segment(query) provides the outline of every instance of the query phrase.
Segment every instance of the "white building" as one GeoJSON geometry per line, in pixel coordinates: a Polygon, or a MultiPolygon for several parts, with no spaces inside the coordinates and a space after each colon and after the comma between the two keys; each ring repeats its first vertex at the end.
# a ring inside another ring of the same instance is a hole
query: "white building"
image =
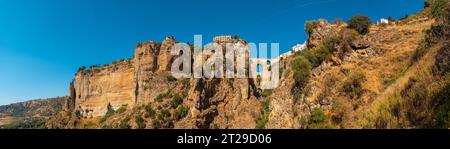
{"type": "Polygon", "coordinates": [[[384,18],[382,18],[378,21],[377,22],[378,26],[380,24],[389,24],[389,20],[384,18]]]}
{"type": "Polygon", "coordinates": [[[303,50],[307,48],[306,44],[306,40],[303,44],[296,44],[296,45],[292,47],[292,53],[298,52],[303,50]]]}
{"type": "Polygon", "coordinates": [[[288,57],[296,53],[297,52],[302,51],[307,48],[306,44],[306,40],[303,44],[297,44],[293,46],[291,50],[287,52],[280,55],[279,58],[283,59],[288,57]]]}

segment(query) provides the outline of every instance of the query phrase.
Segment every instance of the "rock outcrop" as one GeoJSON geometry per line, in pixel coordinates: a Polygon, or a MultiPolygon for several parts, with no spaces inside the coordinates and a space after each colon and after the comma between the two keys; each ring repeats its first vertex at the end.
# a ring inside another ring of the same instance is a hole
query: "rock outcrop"
{"type": "Polygon", "coordinates": [[[345,23],[339,24],[341,25],[331,24],[326,21],[327,20],[321,19],[315,22],[315,26],[308,38],[307,41],[307,47],[311,48],[313,47],[317,47],[324,38],[329,36],[332,34],[337,34],[342,28],[343,27],[347,25],[345,23]]]}
{"type": "Polygon", "coordinates": [[[173,56],[170,54],[171,48],[176,43],[175,39],[171,36],[168,36],[162,43],[160,48],[160,52],[158,56],[158,70],[161,71],[170,71],[174,56],[173,56]]]}

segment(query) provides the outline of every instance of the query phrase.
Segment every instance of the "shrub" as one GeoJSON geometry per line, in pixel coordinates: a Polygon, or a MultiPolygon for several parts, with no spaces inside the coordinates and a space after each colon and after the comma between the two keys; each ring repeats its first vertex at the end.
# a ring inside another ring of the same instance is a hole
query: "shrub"
{"type": "Polygon", "coordinates": [[[83,66],[79,67],[79,68],[77,72],[83,71],[86,70],[86,66],[83,66]]]}
{"type": "Polygon", "coordinates": [[[163,94],[159,94],[158,96],[157,94],[156,101],[158,102],[162,102],[163,97],[164,98],[163,94]]]}
{"type": "Polygon", "coordinates": [[[328,129],[332,128],[331,126],[326,123],[326,116],[325,114],[320,108],[316,107],[311,112],[310,116],[308,118],[308,128],[313,129],[328,129]]]}
{"type": "Polygon", "coordinates": [[[233,90],[234,88],[233,84],[234,80],[233,78],[232,78],[228,79],[227,78],[227,82],[228,86],[232,88],[233,90]]]}
{"type": "Polygon", "coordinates": [[[171,82],[177,81],[177,79],[171,75],[169,75],[168,77],[167,75],[167,79],[170,83],[171,82]]]}
{"type": "Polygon", "coordinates": [[[316,66],[320,65],[319,61],[312,51],[311,49],[308,49],[303,51],[299,54],[302,56],[308,60],[306,61],[309,61],[312,67],[318,67],[316,66]]]}
{"type": "MultiPolygon", "coordinates": [[[[434,110],[432,118],[432,121],[431,128],[435,128],[446,129],[450,128],[450,100],[447,99],[450,97],[450,82],[449,84],[447,80],[446,86],[445,84],[442,88],[443,89],[438,90],[432,97],[435,101],[437,101],[439,106],[437,106],[436,110],[434,110]]],[[[449,75],[446,76],[449,77],[449,75]]]]}
{"type": "Polygon", "coordinates": [[[160,122],[158,121],[160,120],[155,119],[153,120],[152,121],[152,127],[155,129],[159,129],[161,126],[160,122]]]}
{"type": "Polygon", "coordinates": [[[150,118],[154,118],[156,113],[155,110],[154,111],[151,104],[147,104],[144,108],[146,112],[150,118]]]}
{"type": "Polygon", "coordinates": [[[163,109],[162,111],[161,109],[161,113],[160,117],[165,119],[166,118],[170,117],[170,113],[167,109],[163,109]]]}
{"type": "Polygon", "coordinates": [[[261,111],[262,113],[260,117],[256,120],[256,124],[255,128],[257,129],[261,129],[265,128],[265,126],[268,121],[268,117],[270,110],[270,101],[268,100],[264,100],[261,104],[261,111]]]}
{"type": "Polygon", "coordinates": [[[267,97],[271,95],[272,93],[272,89],[264,89],[262,95],[265,97],[267,97]]]}
{"type": "Polygon", "coordinates": [[[313,20],[311,21],[307,21],[305,24],[305,30],[309,36],[310,36],[312,32],[314,29],[315,28],[317,27],[317,21],[313,20]]]}
{"type": "Polygon", "coordinates": [[[123,105],[118,109],[117,108],[116,113],[120,113],[118,114],[125,112],[127,107],[128,106],[123,105]]]}
{"type": "Polygon", "coordinates": [[[311,113],[309,117],[309,122],[310,124],[317,123],[321,123],[325,122],[325,116],[324,112],[319,108],[318,107],[314,108],[311,112],[311,113]]]}
{"type": "Polygon", "coordinates": [[[105,121],[111,116],[115,113],[114,109],[113,109],[111,104],[109,102],[107,106],[107,111],[103,117],[101,118],[100,122],[103,123],[105,121]]]}
{"type": "Polygon", "coordinates": [[[345,53],[345,52],[349,52],[351,49],[351,43],[358,38],[359,38],[360,34],[356,30],[347,28],[343,29],[339,32],[339,34],[341,39],[340,45],[341,43],[340,47],[343,48],[342,52],[345,53]]]}
{"type": "Polygon", "coordinates": [[[120,120],[119,129],[130,129],[131,127],[128,122],[130,121],[130,117],[126,116],[128,117],[125,117],[121,122],[120,120]]]}
{"type": "Polygon", "coordinates": [[[438,42],[441,37],[443,37],[444,33],[445,33],[445,29],[444,25],[440,24],[442,25],[435,25],[431,26],[431,28],[425,31],[425,39],[424,37],[425,42],[428,46],[437,42],[438,42]]]}
{"type": "Polygon", "coordinates": [[[85,129],[86,128],[95,128],[97,125],[93,122],[88,122],[83,125],[85,129]]]}
{"type": "Polygon", "coordinates": [[[143,43],[141,42],[137,42],[136,48],[137,47],[139,48],[142,47],[143,43]]]}
{"type": "Polygon", "coordinates": [[[262,102],[261,107],[263,111],[263,113],[267,113],[270,112],[270,101],[268,100],[266,100],[262,102]]]}
{"type": "Polygon", "coordinates": [[[182,107],[177,108],[174,113],[174,118],[177,120],[179,120],[185,117],[188,113],[189,108],[184,106],[180,106],[182,107]]]}
{"type": "Polygon", "coordinates": [[[181,103],[182,105],[183,100],[182,97],[181,97],[177,94],[175,94],[172,99],[171,103],[171,107],[173,108],[177,108],[181,103]]]}
{"type": "Polygon", "coordinates": [[[311,63],[303,56],[297,56],[293,59],[292,64],[292,68],[294,75],[294,79],[298,85],[305,85],[308,79],[309,79],[309,75],[312,68],[311,63]]]}
{"type": "Polygon", "coordinates": [[[136,115],[135,120],[138,127],[138,129],[145,129],[146,127],[146,123],[144,119],[139,115],[136,115]]]}
{"type": "Polygon", "coordinates": [[[315,56],[317,60],[317,64],[314,65],[317,66],[321,64],[321,63],[330,59],[332,55],[328,47],[323,44],[320,44],[320,45],[312,50],[313,55],[315,56]]]}
{"type": "Polygon", "coordinates": [[[158,102],[162,102],[162,99],[167,98],[172,98],[172,95],[170,91],[167,91],[167,92],[159,94],[158,96],[157,94],[156,101],[158,102]]]}
{"type": "Polygon", "coordinates": [[[369,17],[361,15],[355,15],[357,16],[353,16],[350,20],[347,21],[348,25],[348,27],[354,29],[360,33],[361,34],[367,34],[369,32],[369,28],[371,24],[371,21],[369,17]]]}
{"type": "Polygon", "coordinates": [[[334,100],[333,99],[332,109],[334,114],[331,117],[332,122],[333,122],[336,124],[340,124],[342,129],[343,125],[344,124],[341,124],[349,121],[349,117],[352,111],[352,107],[353,108],[351,104],[347,99],[343,98],[338,98],[334,100]]]}
{"type": "Polygon", "coordinates": [[[449,13],[449,12],[447,8],[446,8],[450,2],[450,0],[429,0],[425,1],[427,2],[431,9],[431,13],[434,18],[439,19],[443,19],[450,14],[449,13]]]}
{"type": "Polygon", "coordinates": [[[266,124],[268,121],[268,116],[266,115],[265,115],[261,116],[261,117],[257,119],[255,128],[258,129],[264,129],[266,124]]]}
{"type": "Polygon", "coordinates": [[[364,73],[357,71],[359,72],[354,72],[349,74],[347,78],[344,82],[343,85],[343,91],[348,94],[350,94],[352,98],[356,96],[356,97],[360,97],[360,96],[362,93],[362,82],[366,80],[364,73]]]}

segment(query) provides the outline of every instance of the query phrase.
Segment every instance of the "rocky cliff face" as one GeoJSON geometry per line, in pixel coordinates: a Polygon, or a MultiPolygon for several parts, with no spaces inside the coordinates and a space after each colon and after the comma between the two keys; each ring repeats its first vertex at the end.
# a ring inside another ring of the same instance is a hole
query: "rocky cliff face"
{"type": "MultiPolygon", "coordinates": [[[[254,79],[222,79],[218,78],[212,79],[187,79],[177,80],[171,76],[169,71],[173,60],[176,56],[170,55],[170,49],[176,42],[173,37],[168,36],[161,44],[153,41],[141,43],[136,47],[133,59],[117,61],[112,64],[100,67],[82,68],[77,72],[69,88],[69,97],[66,101],[66,111],[73,114],[82,119],[94,119],[102,117],[108,112],[108,104],[112,106],[113,110],[117,110],[122,107],[127,107],[127,109],[139,108],[143,105],[151,104],[160,108],[169,110],[171,107],[171,101],[165,101],[180,95],[183,99],[182,106],[189,108],[186,118],[169,123],[165,120],[153,119],[148,121],[159,122],[163,127],[190,128],[255,128],[255,116],[259,115],[259,102],[255,94],[258,90],[254,79]]],[[[237,40],[232,42],[236,50],[234,54],[239,54],[239,51],[243,51],[247,58],[245,71],[248,72],[248,65],[249,52],[247,47],[245,46],[246,42],[237,40]]],[[[61,119],[56,121],[67,121],[63,124],[52,124],[48,127],[58,127],[73,128],[73,126],[68,127],[64,126],[74,122],[74,120],[65,120],[61,119]]]]}
{"type": "Polygon", "coordinates": [[[89,70],[81,70],[75,75],[74,82],[75,108],[83,117],[97,117],[102,116],[106,113],[108,104],[111,104],[116,110],[123,105],[128,105],[133,106],[135,103],[135,93],[134,91],[135,87],[133,82],[135,82],[135,72],[132,60],[126,60],[102,67],[93,67],[89,70]]]}
{"type": "MultiPolygon", "coordinates": [[[[106,66],[79,70],[69,88],[69,97],[66,102],[66,110],[57,115],[46,127],[53,128],[196,128],[411,128],[419,125],[406,123],[405,113],[416,113],[407,109],[412,106],[402,101],[391,101],[395,99],[411,100],[408,96],[417,97],[412,93],[398,93],[394,91],[410,92],[410,86],[414,86],[415,81],[407,81],[412,79],[421,82],[428,79],[417,79],[416,72],[427,74],[432,72],[420,72],[423,70],[434,70],[431,66],[437,48],[431,48],[430,52],[426,52],[424,60],[417,62],[411,60],[426,34],[422,31],[428,29],[435,21],[430,19],[402,25],[383,26],[371,25],[369,34],[365,35],[354,34],[343,24],[331,24],[323,20],[318,21],[307,42],[308,48],[301,52],[307,52],[316,48],[331,36],[335,36],[333,40],[338,43],[330,44],[330,57],[312,68],[305,83],[299,86],[294,79],[293,59],[301,54],[297,53],[284,58],[280,62],[280,85],[272,90],[260,90],[258,79],[238,78],[231,79],[215,78],[194,78],[176,79],[172,77],[169,71],[175,56],[170,54],[170,49],[177,41],[169,35],[161,44],[156,42],[145,42],[137,45],[133,59],[115,62],[106,66]],[[109,104],[113,109],[107,109],[109,104]],[[380,115],[378,111],[385,112],[380,115]]],[[[232,40],[237,55],[241,51],[245,51],[247,67],[249,56],[245,41],[232,40]]],[[[437,56],[436,62],[445,65],[448,48],[444,49],[443,55],[437,56]]],[[[416,119],[422,118],[419,111],[416,119]]],[[[437,87],[446,83],[437,83],[437,87]]],[[[209,56],[201,56],[204,60],[209,56]]],[[[247,72],[250,68],[244,67],[247,72]]]]}
{"type": "Polygon", "coordinates": [[[315,25],[315,26],[311,32],[308,39],[307,40],[307,47],[317,47],[324,38],[329,36],[329,35],[338,33],[342,28],[346,26],[346,24],[345,23],[339,24],[332,24],[327,22],[329,21],[322,19],[320,19],[314,23],[315,25]]]}

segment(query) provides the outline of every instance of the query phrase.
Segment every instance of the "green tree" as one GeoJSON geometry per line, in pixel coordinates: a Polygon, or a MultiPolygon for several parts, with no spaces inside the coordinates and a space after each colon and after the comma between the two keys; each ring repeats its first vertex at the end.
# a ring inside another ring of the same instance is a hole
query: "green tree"
{"type": "Polygon", "coordinates": [[[110,103],[108,103],[107,107],[107,111],[105,115],[100,119],[100,122],[103,123],[105,121],[111,116],[115,113],[115,111],[110,103]]]}
{"type": "Polygon", "coordinates": [[[362,15],[358,15],[354,16],[346,22],[348,23],[348,27],[354,29],[359,32],[359,33],[363,35],[368,33],[369,32],[369,28],[371,24],[371,21],[369,17],[362,15]]]}
{"type": "Polygon", "coordinates": [[[317,21],[313,20],[311,21],[307,21],[305,24],[305,29],[306,33],[310,36],[312,33],[313,30],[315,30],[313,29],[317,27],[317,21]]]}
{"type": "Polygon", "coordinates": [[[298,85],[305,85],[307,81],[309,78],[310,72],[312,68],[311,63],[303,56],[297,56],[293,59],[292,64],[292,68],[294,75],[294,79],[298,85]]]}

